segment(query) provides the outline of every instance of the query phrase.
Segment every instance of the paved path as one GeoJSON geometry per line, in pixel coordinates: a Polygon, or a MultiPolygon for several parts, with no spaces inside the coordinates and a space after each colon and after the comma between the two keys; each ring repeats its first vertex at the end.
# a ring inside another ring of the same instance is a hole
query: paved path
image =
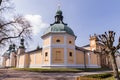
{"type": "Polygon", "coordinates": [[[34,72],[20,71],[13,70],[7,69],[0,69],[0,80],[75,80],[75,77],[80,76],[93,74],[97,74],[106,72],[110,72],[111,71],[97,72],[88,72],[74,73],[46,73],[34,72]]]}

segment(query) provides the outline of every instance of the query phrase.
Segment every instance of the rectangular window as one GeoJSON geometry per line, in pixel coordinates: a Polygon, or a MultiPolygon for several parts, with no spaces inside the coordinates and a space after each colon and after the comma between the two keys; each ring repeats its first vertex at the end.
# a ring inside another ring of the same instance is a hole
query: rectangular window
{"type": "Polygon", "coordinates": [[[69,44],[72,44],[72,41],[69,41],[69,44]]]}
{"type": "Polygon", "coordinates": [[[70,56],[72,57],[72,52],[70,52],[69,55],[70,56]]]}
{"type": "Polygon", "coordinates": [[[61,51],[56,51],[56,55],[54,56],[56,56],[56,60],[59,60],[57,61],[61,60],[61,51]]]}
{"type": "Polygon", "coordinates": [[[48,55],[48,52],[45,52],[45,57],[49,56],[48,55]]]}

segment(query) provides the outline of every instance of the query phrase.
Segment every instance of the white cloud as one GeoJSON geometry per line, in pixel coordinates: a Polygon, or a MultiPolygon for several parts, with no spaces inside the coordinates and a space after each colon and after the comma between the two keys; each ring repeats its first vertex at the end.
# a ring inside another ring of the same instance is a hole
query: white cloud
{"type": "Polygon", "coordinates": [[[44,22],[43,23],[42,16],[38,15],[34,15],[28,14],[29,15],[25,15],[25,17],[29,22],[30,20],[30,22],[33,27],[32,26],[33,34],[36,35],[41,32],[42,34],[44,29],[45,30],[48,26],[48,24],[44,22]]]}
{"type": "Polygon", "coordinates": [[[47,22],[46,24],[42,19],[42,16],[38,15],[34,15],[28,14],[29,15],[25,15],[25,17],[29,22],[30,20],[30,22],[32,26],[32,33],[33,31],[32,39],[34,40],[28,42],[30,43],[27,44],[30,44],[28,48],[27,46],[28,51],[31,50],[35,49],[38,45],[41,46],[42,46],[42,39],[40,38],[43,34],[43,33],[48,26],[49,26],[47,22]],[[31,45],[31,43],[32,43],[32,44],[31,45]]]}

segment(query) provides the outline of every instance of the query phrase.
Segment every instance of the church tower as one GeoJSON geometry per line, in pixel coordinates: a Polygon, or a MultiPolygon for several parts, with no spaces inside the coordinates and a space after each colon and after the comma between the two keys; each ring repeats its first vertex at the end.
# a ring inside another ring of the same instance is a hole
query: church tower
{"type": "Polygon", "coordinates": [[[55,16],[55,22],[52,24],[49,25],[51,26],[47,28],[42,37],[43,41],[43,52],[42,50],[43,57],[42,66],[45,67],[68,67],[73,65],[73,63],[74,65],[76,61],[75,58],[75,41],[76,37],[74,33],[71,28],[67,26],[67,24],[63,22],[63,18],[62,11],[59,9],[58,9],[55,16]]]}
{"type": "Polygon", "coordinates": [[[89,41],[90,39],[90,50],[95,51],[93,50],[97,50],[97,35],[95,33],[92,37],[91,35],[89,41]]]}

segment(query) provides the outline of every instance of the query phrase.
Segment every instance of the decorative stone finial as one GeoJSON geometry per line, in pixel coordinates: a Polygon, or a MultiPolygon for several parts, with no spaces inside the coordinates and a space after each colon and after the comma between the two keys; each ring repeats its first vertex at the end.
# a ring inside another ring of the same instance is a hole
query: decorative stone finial
{"type": "Polygon", "coordinates": [[[12,45],[12,50],[10,51],[15,52],[15,46],[17,45],[13,44],[12,45]]]}
{"type": "Polygon", "coordinates": [[[12,49],[12,45],[9,45],[9,49],[7,50],[11,51],[12,49]]]}
{"type": "Polygon", "coordinates": [[[97,34],[93,34],[95,35],[90,35],[90,40],[95,39],[97,40],[97,34]]]}
{"type": "Polygon", "coordinates": [[[20,47],[18,48],[25,48],[24,45],[24,41],[23,36],[20,41],[20,47]]]}

